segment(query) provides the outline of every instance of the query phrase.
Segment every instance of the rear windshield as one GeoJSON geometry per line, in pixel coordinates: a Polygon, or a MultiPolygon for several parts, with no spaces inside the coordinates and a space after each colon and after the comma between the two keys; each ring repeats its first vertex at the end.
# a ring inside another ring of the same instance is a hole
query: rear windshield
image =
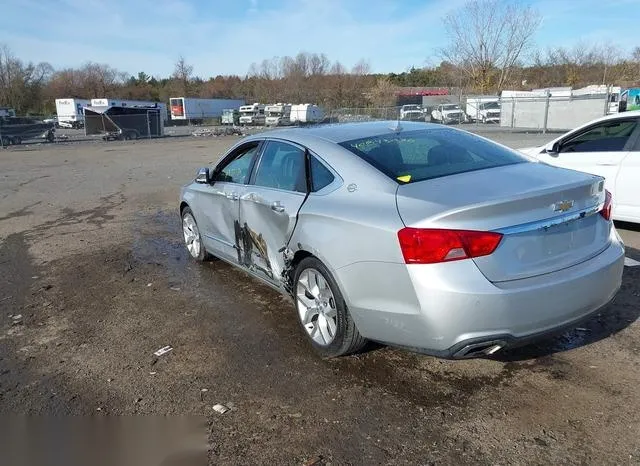
{"type": "Polygon", "coordinates": [[[401,183],[410,183],[440,177],[519,163],[529,162],[525,157],[500,146],[465,132],[448,129],[437,129],[435,130],[423,130],[395,133],[347,141],[340,144],[391,178],[401,183]]]}

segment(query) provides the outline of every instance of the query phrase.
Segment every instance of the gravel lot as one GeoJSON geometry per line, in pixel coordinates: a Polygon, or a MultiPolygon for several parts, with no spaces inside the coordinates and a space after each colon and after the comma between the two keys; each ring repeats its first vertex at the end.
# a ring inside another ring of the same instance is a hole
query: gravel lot
{"type": "MultiPolygon", "coordinates": [[[[326,361],[317,358],[299,330],[291,302],[218,260],[201,266],[191,261],[182,245],[177,208],[178,187],[192,178],[197,168],[213,162],[236,138],[176,138],[130,142],[90,142],[32,145],[0,151],[0,413],[99,415],[128,414],[196,415],[206,422],[210,464],[640,464],[640,363],[640,267],[625,267],[623,287],[613,304],[583,326],[531,347],[501,354],[494,360],[444,361],[391,348],[372,346],[361,355],[326,361]],[[153,352],[168,344],[173,351],[155,358],[153,352]],[[212,409],[218,402],[232,408],[223,415],[212,409]]],[[[542,144],[554,136],[505,132],[484,127],[482,134],[514,147],[542,144]]],[[[640,228],[622,224],[617,226],[627,245],[629,257],[640,260],[640,228]]]]}

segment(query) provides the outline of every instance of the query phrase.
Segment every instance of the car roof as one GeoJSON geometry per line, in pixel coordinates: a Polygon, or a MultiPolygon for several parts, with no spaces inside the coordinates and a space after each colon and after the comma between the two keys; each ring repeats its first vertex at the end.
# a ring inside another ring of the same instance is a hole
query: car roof
{"type": "Polygon", "coordinates": [[[591,121],[587,124],[597,123],[595,122],[610,120],[629,118],[640,117],[640,110],[631,110],[633,111],[628,111],[617,113],[610,114],[591,121]]]}
{"type": "Polygon", "coordinates": [[[280,138],[295,141],[301,138],[304,139],[314,138],[339,144],[346,141],[363,138],[379,136],[395,132],[402,134],[404,131],[444,129],[442,125],[417,122],[393,121],[384,121],[330,124],[268,131],[254,135],[252,138],[280,138]]]}

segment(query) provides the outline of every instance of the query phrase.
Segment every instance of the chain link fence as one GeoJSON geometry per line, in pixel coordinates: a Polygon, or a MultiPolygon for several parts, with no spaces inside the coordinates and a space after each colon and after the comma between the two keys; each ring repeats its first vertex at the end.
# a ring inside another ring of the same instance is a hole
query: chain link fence
{"type": "MultiPolygon", "coordinates": [[[[526,131],[530,132],[565,131],[617,110],[607,94],[583,95],[548,95],[502,96],[451,95],[423,98],[422,104],[410,104],[402,106],[325,108],[323,119],[312,123],[344,123],[382,120],[401,121],[435,122],[459,125],[475,131],[526,131]]],[[[20,144],[24,141],[49,142],[66,140],[70,137],[63,131],[73,132],[70,138],[79,139],[81,131],[85,137],[124,140],[147,139],[165,136],[199,136],[242,135],[263,130],[264,126],[242,127],[231,125],[227,128],[219,125],[219,119],[206,122],[201,130],[188,126],[183,128],[171,126],[160,110],[150,109],[121,109],[119,114],[86,112],[81,130],[54,130],[54,120],[45,121],[26,117],[0,117],[0,143],[3,147],[20,144]]],[[[64,129],[63,122],[57,121],[59,125],[64,129]]]]}
{"type": "Polygon", "coordinates": [[[606,94],[574,96],[557,96],[551,95],[500,97],[494,96],[447,96],[440,104],[394,106],[390,107],[343,108],[327,110],[325,120],[337,123],[380,120],[417,121],[469,125],[488,128],[490,124],[503,130],[523,130],[544,132],[551,131],[565,131],[576,127],[614,111],[606,94]]]}

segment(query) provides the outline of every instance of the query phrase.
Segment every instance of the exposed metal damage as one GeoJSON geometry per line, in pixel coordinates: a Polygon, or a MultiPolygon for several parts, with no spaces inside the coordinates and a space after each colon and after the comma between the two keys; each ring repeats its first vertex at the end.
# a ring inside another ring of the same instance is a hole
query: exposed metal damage
{"type": "Polygon", "coordinates": [[[238,256],[238,262],[251,271],[256,272],[261,272],[273,282],[283,287],[288,294],[293,295],[294,252],[285,245],[280,248],[277,252],[270,250],[262,234],[251,229],[246,222],[242,225],[237,221],[234,222],[235,236],[235,246],[238,256]],[[279,262],[272,255],[281,253],[283,261],[283,267],[279,268],[279,262]]]}

